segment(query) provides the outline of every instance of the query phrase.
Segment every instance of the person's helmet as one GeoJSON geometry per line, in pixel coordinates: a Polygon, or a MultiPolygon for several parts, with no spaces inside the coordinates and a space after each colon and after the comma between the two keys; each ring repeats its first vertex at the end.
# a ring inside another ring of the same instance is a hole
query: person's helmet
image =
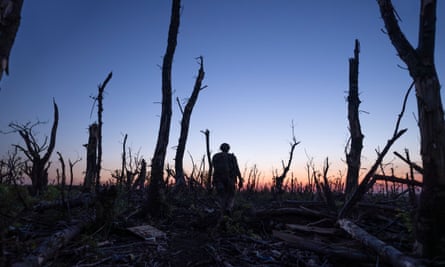
{"type": "Polygon", "coordinates": [[[222,143],[220,146],[220,150],[224,152],[228,152],[230,149],[230,145],[226,143],[222,143]]]}

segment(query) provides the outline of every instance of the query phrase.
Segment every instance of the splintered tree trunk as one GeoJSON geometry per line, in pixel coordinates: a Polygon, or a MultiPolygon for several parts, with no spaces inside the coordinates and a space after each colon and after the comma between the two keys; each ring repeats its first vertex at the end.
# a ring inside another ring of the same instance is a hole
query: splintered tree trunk
{"type": "Polygon", "coordinates": [[[141,161],[141,165],[138,177],[133,185],[133,190],[139,189],[143,189],[144,188],[144,184],[146,179],[146,162],[143,158],[141,161]]]}
{"type": "Polygon", "coordinates": [[[358,73],[360,45],[358,40],[355,41],[354,57],[349,59],[349,84],[348,107],[348,114],[350,137],[350,148],[349,153],[346,154],[346,159],[348,167],[346,179],[346,184],[345,193],[347,198],[349,198],[353,191],[357,188],[361,163],[361,153],[363,146],[363,135],[361,131],[359,116],[359,107],[360,103],[358,87],[358,73]]]}
{"type": "Polygon", "coordinates": [[[49,144],[46,152],[42,158],[40,163],[42,163],[38,165],[43,169],[40,170],[42,175],[39,180],[38,184],[40,185],[38,189],[40,193],[48,184],[48,176],[49,160],[53,151],[55,147],[56,142],[57,130],[58,125],[59,115],[58,107],[55,101],[53,101],[54,113],[54,120],[51,132],[50,138],[50,142],[49,144]]]}
{"type": "Polygon", "coordinates": [[[206,141],[206,149],[207,159],[209,167],[208,175],[207,177],[206,186],[207,190],[211,190],[212,181],[211,178],[212,178],[213,166],[211,158],[210,145],[210,132],[207,128],[205,131],[200,131],[205,135],[206,141]]]}
{"type": "Polygon", "coordinates": [[[111,78],[112,76],[112,72],[110,72],[103,83],[103,84],[99,85],[98,90],[98,94],[97,98],[98,104],[98,120],[97,137],[98,141],[97,146],[97,160],[96,167],[97,165],[96,172],[96,179],[95,186],[97,192],[100,186],[100,173],[101,169],[102,153],[102,129],[103,123],[102,119],[103,107],[103,93],[107,84],[111,78]]]}
{"type": "Polygon", "coordinates": [[[180,0],[173,0],[172,4],[170,25],[169,28],[167,49],[163,59],[162,74],[162,108],[157,143],[152,161],[151,178],[148,193],[147,211],[152,215],[160,215],[163,195],[163,180],[165,156],[169,140],[170,128],[172,112],[172,95],[171,74],[173,59],[177,43],[177,38],[180,19],[180,0]]]}
{"type": "Polygon", "coordinates": [[[421,140],[421,154],[423,165],[423,185],[418,210],[416,226],[416,236],[419,252],[425,257],[432,258],[445,255],[445,149],[445,126],[443,108],[441,100],[440,87],[437,73],[435,68],[434,57],[436,22],[436,14],[437,0],[421,0],[418,47],[414,49],[402,32],[398,24],[391,0],[378,0],[381,15],[384,21],[389,37],[399,56],[406,64],[415,84],[418,112],[418,122],[421,140]]]}
{"type": "Polygon", "coordinates": [[[200,68],[195,83],[193,91],[186,105],[182,115],[180,135],[176,152],[175,161],[175,174],[176,186],[181,187],[185,185],[185,182],[183,166],[183,159],[187,140],[190,122],[192,112],[199,95],[199,92],[203,89],[201,85],[205,74],[203,64],[203,58],[202,56],[198,58],[199,60],[200,68]]]}
{"type": "Polygon", "coordinates": [[[89,135],[88,144],[86,145],[87,151],[86,172],[84,182],[84,187],[85,191],[91,192],[94,183],[96,179],[95,178],[96,173],[97,175],[96,167],[97,169],[96,163],[97,165],[97,145],[98,127],[97,123],[94,123],[89,126],[89,135]]]}

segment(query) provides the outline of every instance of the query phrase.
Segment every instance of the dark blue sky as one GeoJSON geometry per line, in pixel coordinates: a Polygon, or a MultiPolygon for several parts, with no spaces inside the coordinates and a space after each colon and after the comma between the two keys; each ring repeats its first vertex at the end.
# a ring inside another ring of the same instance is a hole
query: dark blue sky
{"type": "MultiPolygon", "coordinates": [[[[329,157],[333,177],[345,171],[344,147],[348,138],[346,92],[348,88],[348,60],[352,55],[356,37],[361,42],[359,86],[361,94],[361,119],[364,136],[363,167],[368,168],[375,158],[375,149],[382,148],[392,133],[406,91],[411,82],[408,72],[397,65],[404,66],[384,32],[376,0],[326,0],[310,1],[280,0],[183,0],[178,44],[174,60],[172,78],[175,98],[186,99],[191,93],[198,68],[195,58],[203,55],[206,75],[203,83],[209,86],[202,91],[193,112],[187,149],[197,163],[205,153],[205,141],[201,130],[210,129],[212,151],[216,152],[221,142],[229,142],[243,169],[257,165],[268,178],[275,169],[281,169],[281,160],[287,160],[291,138],[291,121],[295,123],[295,136],[301,143],[296,149],[292,170],[300,180],[305,180],[305,168],[308,158],[313,158],[317,168],[321,168],[325,157],[329,157]]],[[[107,88],[104,103],[104,168],[110,171],[119,168],[121,145],[124,134],[128,134],[127,146],[148,160],[152,157],[159,125],[161,90],[161,65],[166,46],[171,2],[163,0],[144,1],[88,0],[42,0],[24,2],[23,18],[10,58],[10,75],[1,81],[0,102],[0,130],[7,131],[9,122],[50,121],[39,129],[41,139],[48,134],[52,121],[52,97],[58,102],[60,113],[59,133],[56,148],[68,159],[86,158],[82,144],[87,142],[87,128],[97,117],[89,117],[93,102],[90,96],[97,94],[97,87],[112,70],[114,75],[107,88]]],[[[401,127],[408,128],[408,133],[399,140],[394,149],[400,152],[409,147],[413,158],[417,159],[419,136],[415,118],[416,111],[415,96],[412,92],[401,127]]],[[[398,0],[393,2],[402,20],[401,26],[411,43],[416,47],[419,11],[419,1],[398,0]]],[[[445,56],[445,5],[439,1],[436,46],[436,60],[439,76],[443,81],[445,56]]],[[[180,112],[175,102],[167,161],[172,165],[180,127],[180,112]]],[[[18,136],[2,135],[0,150],[2,157],[11,148],[9,144],[20,142],[18,136]]],[[[403,170],[404,164],[394,160],[394,168],[403,170]]],[[[78,173],[84,170],[84,160],[76,166],[78,173]]],[[[185,164],[190,167],[190,160],[186,155],[185,164]]],[[[390,155],[385,162],[391,162],[394,156],[390,155]]]]}

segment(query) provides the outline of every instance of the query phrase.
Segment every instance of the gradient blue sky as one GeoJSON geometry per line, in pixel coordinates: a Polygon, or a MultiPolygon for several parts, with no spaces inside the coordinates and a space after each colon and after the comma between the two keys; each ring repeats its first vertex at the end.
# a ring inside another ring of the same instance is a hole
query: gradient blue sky
{"type": "MultiPolygon", "coordinates": [[[[392,134],[404,95],[411,82],[408,72],[397,65],[404,66],[383,30],[383,23],[375,0],[320,0],[308,1],[286,0],[183,0],[179,36],[174,61],[172,79],[175,97],[186,99],[191,93],[198,68],[195,58],[203,55],[206,75],[203,83],[208,86],[200,95],[192,116],[187,148],[197,163],[205,153],[205,140],[201,130],[210,129],[211,150],[216,153],[221,142],[229,142],[243,169],[257,165],[266,178],[275,170],[281,170],[281,160],[287,161],[292,138],[291,123],[295,124],[295,137],[302,143],[296,147],[292,170],[299,180],[305,181],[305,167],[309,157],[319,170],[327,156],[332,164],[330,177],[346,172],[344,148],[348,138],[347,120],[348,60],[352,55],[356,37],[361,42],[359,86],[362,103],[361,123],[364,136],[363,167],[368,168],[376,158],[375,149],[382,148],[392,134]]],[[[97,95],[97,86],[113,70],[113,76],[106,89],[103,118],[103,177],[108,176],[110,171],[119,168],[124,134],[128,134],[127,145],[149,161],[153,155],[159,124],[161,92],[161,64],[166,47],[171,5],[171,1],[159,0],[146,1],[88,0],[42,0],[24,2],[22,14],[23,18],[10,58],[10,76],[4,77],[0,84],[0,130],[7,131],[9,122],[25,123],[38,120],[50,122],[37,128],[40,139],[49,134],[53,116],[52,97],[59,105],[60,117],[56,149],[68,160],[84,159],[75,168],[79,179],[85,167],[85,144],[88,138],[87,126],[96,120],[96,109],[91,118],[92,96],[97,95]]],[[[412,91],[401,127],[409,129],[391,151],[409,148],[413,159],[419,162],[419,134],[417,129],[415,95],[412,91]]],[[[417,46],[419,1],[395,0],[394,4],[402,20],[401,27],[413,45],[417,46]]],[[[438,0],[436,47],[436,63],[440,81],[445,73],[445,5],[438,0]]],[[[180,127],[180,111],[174,101],[170,142],[166,161],[172,165],[180,127]]],[[[1,135],[0,150],[2,158],[11,148],[11,144],[21,142],[17,134],[1,135]]],[[[390,153],[385,162],[393,162],[395,170],[403,171],[404,165],[390,153]]],[[[52,169],[60,166],[54,154],[52,169]]],[[[185,164],[190,167],[190,159],[186,154],[185,164]]]]}

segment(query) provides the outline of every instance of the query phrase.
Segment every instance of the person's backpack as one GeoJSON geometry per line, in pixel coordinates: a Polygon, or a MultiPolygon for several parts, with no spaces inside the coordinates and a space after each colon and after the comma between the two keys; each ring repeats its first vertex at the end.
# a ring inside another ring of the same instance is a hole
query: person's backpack
{"type": "Polygon", "coordinates": [[[234,158],[232,154],[221,152],[223,153],[218,153],[214,155],[213,160],[214,177],[217,177],[217,179],[221,179],[222,178],[226,180],[229,184],[234,183],[235,181],[236,176],[234,168],[234,158]]]}
{"type": "Polygon", "coordinates": [[[222,152],[214,155],[213,160],[213,164],[214,174],[218,176],[228,176],[230,173],[230,166],[229,157],[228,153],[224,153],[222,152]]]}

